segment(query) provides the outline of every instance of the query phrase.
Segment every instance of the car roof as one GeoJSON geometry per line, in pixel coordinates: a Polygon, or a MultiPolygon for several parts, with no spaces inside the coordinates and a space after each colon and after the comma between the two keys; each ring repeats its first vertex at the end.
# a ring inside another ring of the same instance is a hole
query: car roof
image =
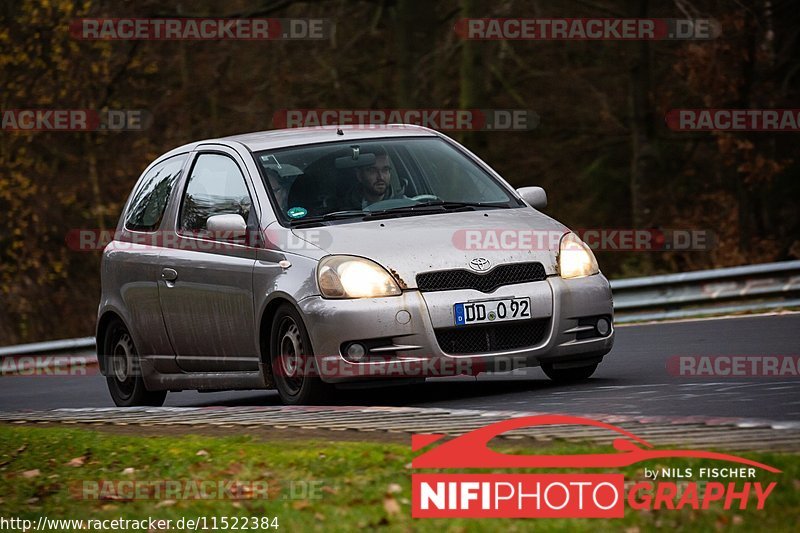
{"type": "Polygon", "coordinates": [[[223,144],[238,143],[243,145],[253,152],[271,149],[329,142],[335,142],[397,137],[442,136],[437,132],[425,127],[406,124],[391,124],[389,125],[357,125],[325,126],[271,130],[241,134],[192,142],[174,149],[162,155],[159,159],[167,158],[182,153],[191,151],[204,144],[223,144]]]}
{"type": "Polygon", "coordinates": [[[220,138],[215,141],[238,142],[255,152],[263,150],[292,146],[321,143],[394,137],[425,136],[435,136],[439,133],[424,127],[404,124],[392,124],[375,126],[363,125],[351,125],[310,127],[273,130],[236,135],[220,138]]]}

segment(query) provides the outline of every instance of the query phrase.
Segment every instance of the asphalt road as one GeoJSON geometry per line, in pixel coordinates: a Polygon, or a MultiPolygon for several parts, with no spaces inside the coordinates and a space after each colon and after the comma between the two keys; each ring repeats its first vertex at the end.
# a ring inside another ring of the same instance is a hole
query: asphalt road
{"type": "MultiPolygon", "coordinates": [[[[667,372],[666,363],[671,356],[692,355],[800,355],[800,314],[715,319],[618,327],[615,347],[589,382],[573,385],[555,385],[537,368],[518,371],[516,375],[501,375],[434,379],[419,385],[378,389],[341,391],[336,403],[354,405],[381,405],[499,410],[519,410],[555,413],[756,418],[774,420],[800,420],[800,377],[744,378],[689,378],[672,376],[667,372]]],[[[0,410],[46,409],[64,407],[113,407],[102,375],[63,377],[0,377],[0,410]]],[[[197,406],[278,405],[277,393],[271,391],[209,393],[183,392],[168,395],[166,406],[197,406]]]]}

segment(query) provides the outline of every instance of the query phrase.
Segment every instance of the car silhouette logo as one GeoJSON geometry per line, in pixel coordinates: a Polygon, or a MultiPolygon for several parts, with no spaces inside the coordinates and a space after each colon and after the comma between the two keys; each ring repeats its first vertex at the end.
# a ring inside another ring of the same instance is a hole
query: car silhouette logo
{"type": "Polygon", "coordinates": [[[487,271],[490,267],[491,264],[486,258],[481,257],[473,259],[469,262],[469,266],[475,271],[482,272],[487,271]]]}
{"type": "MultiPolygon", "coordinates": [[[[514,418],[488,425],[437,445],[412,460],[412,467],[425,469],[432,468],[440,469],[445,468],[463,469],[476,468],[607,468],[624,467],[650,460],[669,458],[697,458],[726,461],[755,467],[774,473],[782,472],[765,464],[733,455],[699,450],[653,450],[653,445],[641,438],[617,426],[586,418],[563,415],[541,415],[514,418]],[[613,441],[614,453],[607,453],[572,455],[520,455],[500,453],[488,447],[488,443],[495,437],[508,431],[530,427],[548,425],[583,425],[606,429],[617,433],[621,436],[613,441]]],[[[412,450],[417,451],[441,440],[445,434],[413,434],[412,439],[412,450]]]]}

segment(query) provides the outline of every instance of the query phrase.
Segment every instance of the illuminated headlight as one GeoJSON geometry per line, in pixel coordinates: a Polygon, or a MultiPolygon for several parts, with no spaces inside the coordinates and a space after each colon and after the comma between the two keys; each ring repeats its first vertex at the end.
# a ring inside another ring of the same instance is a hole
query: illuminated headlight
{"type": "Polygon", "coordinates": [[[599,273],[599,268],[595,257],[591,249],[579,238],[573,233],[568,233],[561,237],[559,255],[559,267],[561,277],[566,279],[583,277],[599,273]]]}
{"type": "Polygon", "coordinates": [[[321,293],[326,298],[368,298],[401,295],[401,291],[396,282],[384,268],[372,261],[363,258],[351,256],[329,256],[322,260],[318,268],[318,282],[321,293]]]}

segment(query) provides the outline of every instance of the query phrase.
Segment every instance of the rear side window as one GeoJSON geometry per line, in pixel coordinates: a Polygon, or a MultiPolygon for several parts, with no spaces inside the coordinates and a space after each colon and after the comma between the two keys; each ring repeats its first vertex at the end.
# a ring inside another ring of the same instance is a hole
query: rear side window
{"type": "Polygon", "coordinates": [[[159,227],[173,187],[180,175],[186,156],[182,155],[170,158],[150,169],[140,182],[133,195],[125,222],[125,227],[130,230],[137,231],[154,231],[159,227]]]}

